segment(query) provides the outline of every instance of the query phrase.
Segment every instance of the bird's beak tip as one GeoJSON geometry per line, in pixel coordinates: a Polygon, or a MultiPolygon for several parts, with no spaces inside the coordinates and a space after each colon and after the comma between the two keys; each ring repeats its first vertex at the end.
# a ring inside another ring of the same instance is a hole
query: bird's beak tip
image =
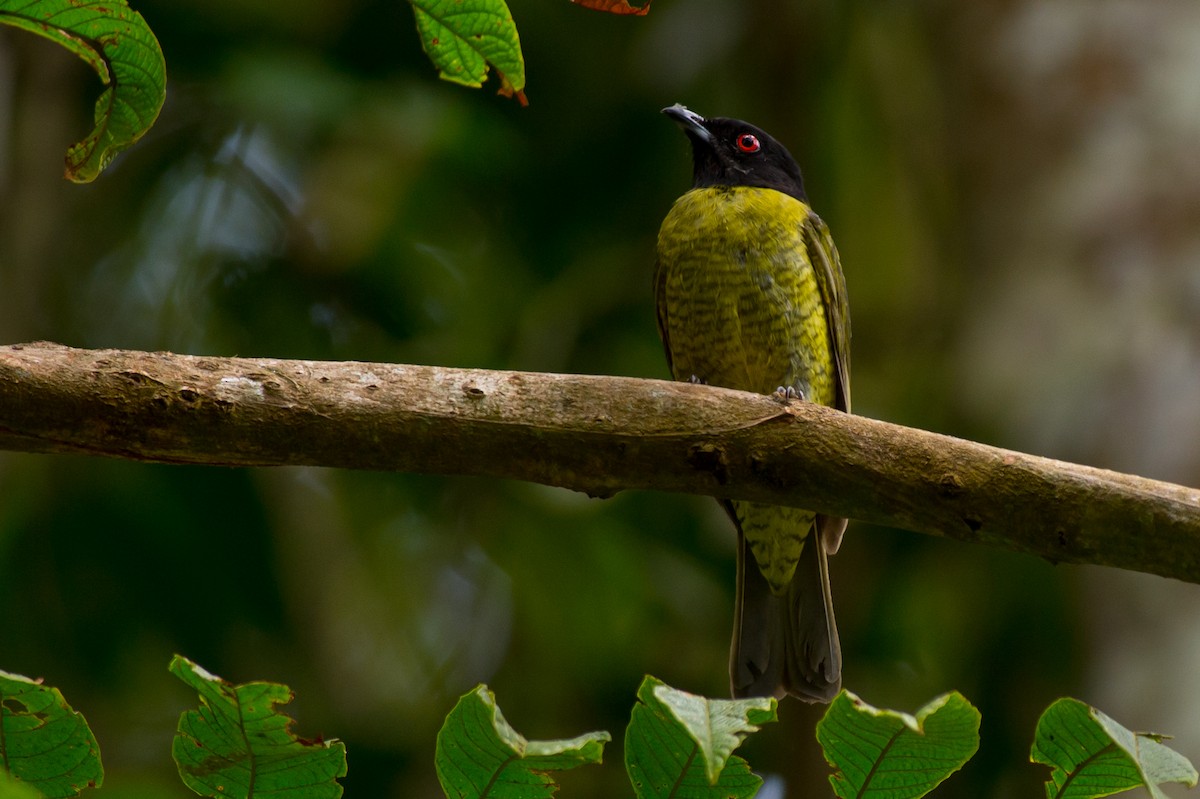
{"type": "Polygon", "coordinates": [[[705,140],[711,139],[711,135],[704,126],[705,118],[679,103],[662,109],[662,113],[670,117],[686,132],[705,140]]]}

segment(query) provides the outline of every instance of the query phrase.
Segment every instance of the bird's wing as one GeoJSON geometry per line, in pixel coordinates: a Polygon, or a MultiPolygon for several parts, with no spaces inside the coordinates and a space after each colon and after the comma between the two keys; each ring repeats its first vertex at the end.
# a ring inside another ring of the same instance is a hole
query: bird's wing
{"type": "MultiPolygon", "coordinates": [[[[828,334],[835,363],[835,407],[850,413],[850,321],[846,287],[838,253],[827,226],[815,213],[810,213],[805,223],[804,237],[810,261],[814,269],[827,313],[828,334]]],[[[824,549],[831,555],[837,552],[847,525],[847,519],[819,514],[816,518],[816,525],[824,549]]]]}
{"type": "Polygon", "coordinates": [[[850,362],[850,321],[846,287],[838,253],[826,224],[814,213],[809,213],[805,223],[804,238],[809,258],[815,272],[827,316],[828,333],[835,366],[835,407],[846,412],[850,412],[850,384],[849,380],[850,362]]]}
{"type": "Polygon", "coordinates": [[[669,338],[668,309],[665,295],[667,270],[660,259],[656,259],[653,280],[653,286],[656,309],[656,322],[665,353],[669,372],[674,376],[672,352],[669,338]]]}

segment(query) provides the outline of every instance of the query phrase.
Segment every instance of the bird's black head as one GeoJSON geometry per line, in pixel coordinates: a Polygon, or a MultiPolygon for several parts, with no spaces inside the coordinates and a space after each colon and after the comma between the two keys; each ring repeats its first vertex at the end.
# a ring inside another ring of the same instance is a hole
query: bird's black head
{"type": "Polygon", "coordinates": [[[677,104],[661,111],[676,122],[687,135],[692,145],[695,188],[718,186],[750,186],[774,189],[807,203],[800,168],[786,148],[763,130],[744,121],[728,118],[705,118],[677,104]]]}

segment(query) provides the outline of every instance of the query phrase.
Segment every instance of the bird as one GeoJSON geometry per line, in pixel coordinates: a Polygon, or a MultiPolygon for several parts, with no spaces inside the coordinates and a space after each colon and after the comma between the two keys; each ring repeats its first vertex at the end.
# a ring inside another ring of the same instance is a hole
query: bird
{"type": "MultiPolygon", "coordinates": [[[[702,116],[679,104],[661,110],[680,127],[692,145],[693,185],[671,205],[658,233],[653,283],[658,327],[673,379],[775,395],[784,401],[801,399],[850,412],[850,324],[846,287],[839,256],[828,228],[809,205],[800,168],[785,146],[760,128],[738,119],[702,116]]],[[[838,551],[847,521],[811,511],[754,502],[721,501],[737,529],[737,578],[729,673],[734,698],[791,695],[808,702],[830,702],[841,689],[842,659],[830,588],[828,556],[838,551]]]]}

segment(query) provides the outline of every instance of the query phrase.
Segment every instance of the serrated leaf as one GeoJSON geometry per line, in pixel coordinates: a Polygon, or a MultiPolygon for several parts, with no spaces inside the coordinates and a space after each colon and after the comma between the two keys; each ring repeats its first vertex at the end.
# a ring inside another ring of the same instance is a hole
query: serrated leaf
{"type": "Polygon", "coordinates": [[[817,726],[817,736],[827,761],[836,770],[830,781],[838,797],[883,797],[887,799],[912,799],[925,795],[965,764],[978,749],[980,714],[961,694],[954,692],[938,697],[912,715],[870,706],[852,693],[843,690],[834,700],[817,726]]]}
{"type": "Polygon", "coordinates": [[[751,772],[746,760],[732,754],[745,737],[759,729],[759,725],[776,720],[776,701],[771,698],[736,700],[708,699],[674,689],[647,675],[638,691],[639,702],[634,706],[625,741],[625,764],[637,796],[642,799],[687,795],[690,799],[753,797],[763,781],[751,772]]]}
{"type": "Polygon", "coordinates": [[[289,703],[295,697],[287,686],[260,681],[234,686],[178,654],[171,660],[170,671],[199,693],[200,709],[182,713],[171,750],[183,782],[200,796],[267,799],[276,796],[303,796],[307,799],[337,799],[344,789],[335,780],[347,773],[345,746],[335,740],[302,741],[291,732],[292,719],[278,712],[277,706],[289,703]]]}
{"type": "Polygon", "coordinates": [[[0,21],[51,39],[82,58],[99,76],[104,88],[95,105],[93,130],[81,141],[68,149],[64,176],[75,182],[89,182],[95,179],[119,152],[133,144],[154,124],[165,99],[166,74],[164,58],[156,38],[140,14],[127,7],[125,0],[0,0],[0,21]]]}
{"type": "Polygon", "coordinates": [[[490,66],[495,68],[501,82],[500,93],[505,96],[515,96],[522,105],[528,105],[524,94],[525,68],[518,33],[510,12],[504,0],[409,0],[413,8],[417,26],[424,50],[438,70],[442,79],[472,87],[482,86],[490,66]]]}
{"type": "Polygon", "coordinates": [[[651,0],[645,0],[644,4],[639,7],[631,5],[627,0],[571,0],[571,2],[589,9],[619,15],[632,15],[643,16],[649,13],[651,0]]]}
{"type": "Polygon", "coordinates": [[[1074,699],[1062,698],[1051,705],[1038,721],[1030,760],[1052,767],[1051,778],[1045,785],[1049,799],[1087,799],[1106,796],[1143,785],[1154,799],[1166,799],[1158,784],[1166,782],[1181,783],[1193,788],[1197,783],[1197,771],[1186,758],[1163,744],[1161,735],[1132,732],[1100,711],[1074,699]]]}
{"type": "Polygon", "coordinates": [[[10,775],[50,799],[74,796],[86,788],[99,786],[104,778],[97,741],[82,715],[71,708],[59,690],[23,676],[0,671],[0,764],[7,764],[10,775]]]}
{"type": "Polygon", "coordinates": [[[529,799],[552,796],[559,786],[549,772],[565,770],[602,761],[604,744],[612,739],[608,732],[599,731],[564,740],[529,741],[512,728],[505,719],[491,691],[482,684],[463,696],[447,716],[436,740],[435,768],[444,793],[453,799],[529,799]]]}

